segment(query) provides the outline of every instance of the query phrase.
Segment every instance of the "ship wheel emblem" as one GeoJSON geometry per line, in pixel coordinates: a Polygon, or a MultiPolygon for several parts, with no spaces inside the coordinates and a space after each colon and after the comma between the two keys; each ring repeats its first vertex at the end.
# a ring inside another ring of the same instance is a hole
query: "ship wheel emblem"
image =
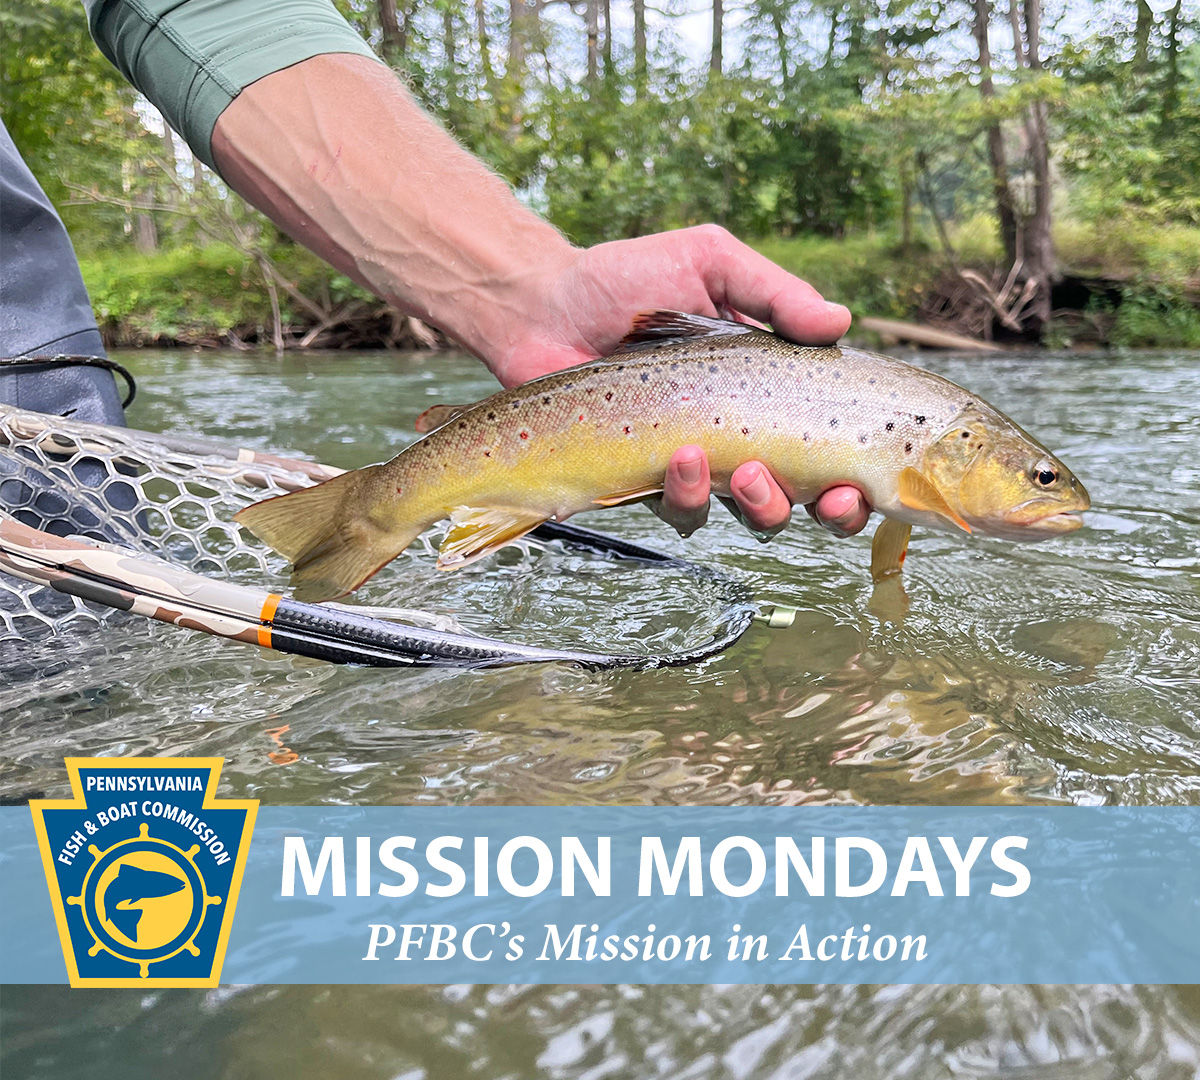
{"type": "Polygon", "coordinates": [[[80,907],[86,927],[94,942],[88,953],[94,957],[104,950],[119,959],[138,966],[141,977],[147,978],[150,965],[168,959],[185,950],[195,957],[200,954],[194,940],[202,926],[209,907],[222,904],[221,896],[209,896],[194,857],[201,847],[197,844],[186,850],[149,835],[149,825],[141,823],[138,836],[123,840],[102,851],[95,845],[88,846],[94,860],[85,877],[80,895],[67,897],[67,903],[80,907]]]}

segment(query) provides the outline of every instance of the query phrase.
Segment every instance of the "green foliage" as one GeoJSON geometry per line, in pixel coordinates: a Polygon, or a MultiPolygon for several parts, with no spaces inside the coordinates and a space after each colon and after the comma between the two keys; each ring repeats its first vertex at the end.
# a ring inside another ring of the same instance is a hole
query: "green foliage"
{"type": "Polygon", "coordinates": [[[1127,287],[1122,292],[1122,300],[1115,313],[1115,320],[1109,335],[1109,342],[1116,346],[1139,347],[1171,347],[1200,348],[1200,309],[1186,302],[1182,293],[1160,283],[1149,282],[1127,287]]]}
{"type": "MultiPolygon", "coordinates": [[[[1129,283],[1125,302],[1097,315],[1120,341],[1191,341],[1200,215],[1200,31],[1192,5],[1174,21],[1156,7],[1151,24],[1137,27],[1137,7],[1129,0],[1100,32],[1069,41],[1055,27],[1057,9],[1048,12],[1042,71],[1022,68],[1007,49],[993,55],[994,98],[983,99],[970,50],[971,4],[956,0],[746,0],[736,32],[728,19],[723,73],[686,57],[670,32],[671,11],[653,10],[645,79],[637,79],[631,41],[619,35],[595,79],[588,79],[580,5],[531,5],[519,31],[510,27],[508,0],[405,0],[397,5],[400,34],[384,34],[381,5],[373,0],[334,1],[453,133],[580,245],[713,220],[760,241],[762,251],[864,314],[912,316],[953,265],[1003,272],[985,131],[1001,124],[1010,152],[1009,182],[1018,203],[1029,203],[1031,184],[1020,142],[1031,101],[1047,107],[1055,173],[1055,239],[1062,268],[1129,283]]],[[[0,104],[15,140],[68,222],[104,323],[130,340],[200,340],[270,323],[264,263],[281,269],[322,312],[363,294],[247,211],[209,174],[197,172],[142,122],[134,94],[91,44],[78,0],[8,0],[0,9],[0,104]],[[136,256],[132,245],[153,212],[161,253],[136,256]]],[[[314,311],[280,288],[283,318],[302,324],[314,311]]]]}
{"type": "Polygon", "coordinates": [[[66,205],[71,196],[70,183],[89,185],[101,179],[118,186],[134,144],[146,134],[132,112],[136,94],[92,44],[82,5],[75,0],[5,0],[0,9],[0,112],[18,149],[61,212],[77,243],[86,248],[123,239],[124,215],[110,209],[81,211],[66,205]]]}

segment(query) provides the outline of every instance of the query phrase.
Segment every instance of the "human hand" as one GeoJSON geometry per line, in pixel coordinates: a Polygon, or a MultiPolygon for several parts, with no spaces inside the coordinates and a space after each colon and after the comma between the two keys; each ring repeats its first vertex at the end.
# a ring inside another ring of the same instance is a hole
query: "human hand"
{"type": "MultiPolygon", "coordinates": [[[[830,344],[847,330],[851,316],[844,306],[827,302],[811,286],[764,258],[718,226],[702,226],[560,253],[536,281],[521,283],[534,304],[492,337],[488,365],[506,386],[609,354],[627,332],[637,312],[661,307],[709,316],[722,315],[768,322],[779,334],[804,344],[830,344]]],[[[686,537],[707,521],[711,487],[709,468],[702,447],[686,445],[674,454],[668,467],[662,497],[651,504],[654,511],[686,537]]],[[[791,503],[765,465],[753,461],[742,464],[731,476],[732,511],[756,535],[764,540],[780,531],[790,519],[791,503]]],[[[848,536],[863,529],[871,511],[862,493],[849,485],[830,489],[808,508],[814,519],[837,535],[848,536]]]]}

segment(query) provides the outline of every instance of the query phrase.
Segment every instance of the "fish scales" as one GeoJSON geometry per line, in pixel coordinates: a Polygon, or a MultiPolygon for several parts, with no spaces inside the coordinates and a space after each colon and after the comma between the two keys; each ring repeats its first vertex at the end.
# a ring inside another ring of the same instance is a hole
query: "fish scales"
{"type": "Polygon", "coordinates": [[[646,354],[560,372],[499,394],[457,416],[384,466],[388,479],[405,490],[428,494],[422,517],[439,507],[511,505],[515,486],[522,487],[521,503],[563,517],[591,508],[597,496],[660,485],[672,452],[687,442],[702,446],[708,455],[716,490],[727,495],[730,475],[744,460],[763,459],[793,501],[807,502],[835,482],[859,485],[875,506],[889,499],[882,485],[893,463],[917,459],[934,436],[972,399],[948,381],[889,358],[848,349],[786,347],[773,352],[763,369],[762,357],[730,345],[711,347],[680,344],[660,347],[646,354]]]}
{"type": "Polygon", "coordinates": [[[349,473],[303,491],[259,503],[240,512],[237,519],[293,561],[297,597],[321,600],[354,588],[407,546],[424,529],[448,516],[453,523],[439,554],[439,567],[456,568],[493,551],[547,520],[642,498],[661,490],[669,459],[680,445],[697,444],[707,452],[715,492],[728,495],[731,475],[746,460],[761,460],[794,503],[809,503],[833,485],[855,485],[889,521],[877,533],[871,569],[878,575],[898,571],[913,523],[1032,540],[1078,527],[1074,512],[1088,507],[1086,491],[1056,458],[1002,414],[952,382],[893,358],[846,348],[800,346],[745,324],[660,312],[642,318],[624,347],[610,358],[551,374],[461,409],[444,408],[449,419],[388,462],[349,473]]]}

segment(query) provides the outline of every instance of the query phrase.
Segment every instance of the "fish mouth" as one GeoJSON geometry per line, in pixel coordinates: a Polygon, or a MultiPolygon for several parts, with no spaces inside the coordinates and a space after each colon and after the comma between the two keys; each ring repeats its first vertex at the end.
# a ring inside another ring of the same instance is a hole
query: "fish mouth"
{"type": "Polygon", "coordinates": [[[1009,515],[1006,524],[1020,535],[1039,538],[1063,534],[1077,530],[1082,527],[1083,521],[1078,510],[1045,513],[1032,512],[1027,515],[1009,515]]]}
{"type": "Polygon", "coordinates": [[[1043,531],[1058,534],[1074,531],[1082,527],[1083,521],[1079,512],[1059,512],[1031,523],[1031,527],[1043,531]]]}

